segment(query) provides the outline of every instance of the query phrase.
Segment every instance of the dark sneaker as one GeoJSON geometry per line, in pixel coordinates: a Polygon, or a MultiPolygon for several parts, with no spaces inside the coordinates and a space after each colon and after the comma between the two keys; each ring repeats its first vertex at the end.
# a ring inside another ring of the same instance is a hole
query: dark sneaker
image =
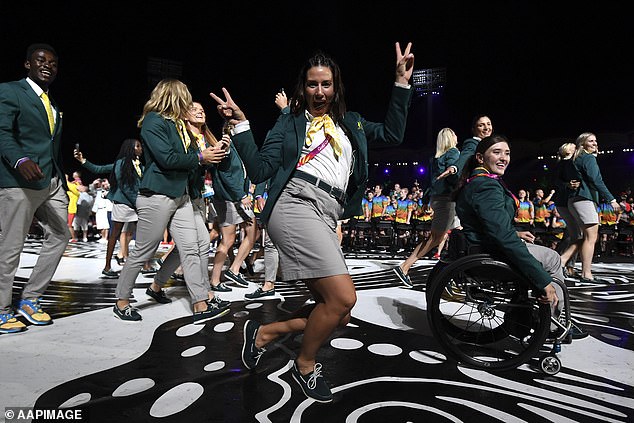
{"type": "Polygon", "coordinates": [[[207,309],[203,311],[198,312],[194,312],[193,316],[193,320],[194,324],[200,324],[212,319],[215,319],[223,316],[229,313],[229,307],[220,308],[216,302],[207,301],[207,309]]]}
{"type": "Polygon", "coordinates": [[[321,374],[322,365],[318,363],[315,364],[313,372],[303,376],[298,369],[295,361],[291,370],[292,376],[300,386],[302,390],[307,397],[319,402],[331,402],[333,399],[333,395],[329,387],[321,374]]]}
{"type": "Polygon", "coordinates": [[[120,320],[129,321],[142,321],[142,316],[129,304],[123,309],[119,309],[116,303],[113,308],[114,313],[115,317],[119,318],[120,320]]]}
{"type": "Polygon", "coordinates": [[[114,272],[111,268],[110,270],[104,270],[103,269],[102,274],[104,278],[114,279],[119,277],[119,272],[115,271],[114,272]]]}
{"type": "Polygon", "coordinates": [[[210,284],[210,288],[212,291],[219,292],[231,292],[232,290],[232,288],[228,287],[225,283],[221,283],[215,286],[212,284],[210,284]]]}
{"type": "Polygon", "coordinates": [[[145,269],[146,268],[142,269],[140,273],[144,275],[147,275],[154,274],[159,270],[154,268],[145,269]]]}
{"type": "Polygon", "coordinates": [[[414,285],[408,275],[406,275],[400,267],[401,266],[396,266],[393,270],[401,282],[409,288],[413,288],[414,285]]]}
{"type": "Polygon", "coordinates": [[[251,293],[245,294],[245,298],[248,299],[256,299],[268,297],[273,297],[275,294],[275,288],[264,291],[260,285],[255,291],[251,293]]]}
{"type": "Polygon", "coordinates": [[[256,348],[255,341],[260,325],[259,323],[253,320],[247,320],[244,325],[243,334],[242,361],[246,368],[250,370],[254,369],[257,365],[261,357],[266,350],[265,348],[256,348]]]}
{"type": "Polygon", "coordinates": [[[39,303],[38,299],[31,300],[27,299],[22,299],[18,304],[18,312],[31,323],[35,325],[47,325],[53,323],[53,322],[49,314],[43,311],[39,303]]]}
{"type": "Polygon", "coordinates": [[[225,277],[233,282],[239,286],[245,288],[247,288],[249,285],[248,281],[240,274],[236,274],[231,271],[232,270],[228,269],[224,272],[225,277]]]}
{"type": "Polygon", "coordinates": [[[13,313],[0,313],[0,334],[5,334],[22,332],[27,330],[26,325],[20,321],[16,319],[13,313]]]}
{"type": "Polygon", "coordinates": [[[212,302],[218,305],[219,308],[223,308],[223,309],[228,307],[232,304],[231,303],[230,301],[222,300],[218,295],[214,295],[214,297],[207,302],[212,302]]]}
{"type": "Polygon", "coordinates": [[[571,335],[572,340],[577,340],[586,338],[589,334],[588,332],[583,330],[575,324],[573,322],[570,330],[569,333],[570,337],[571,335]]]}
{"type": "Polygon", "coordinates": [[[166,296],[165,291],[161,289],[157,292],[151,289],[153,288],[149,287],[146,290],[146,294],[152,298],[159,303],[163,304],[167,304],[172,302],[172,300],[166,296]]]}

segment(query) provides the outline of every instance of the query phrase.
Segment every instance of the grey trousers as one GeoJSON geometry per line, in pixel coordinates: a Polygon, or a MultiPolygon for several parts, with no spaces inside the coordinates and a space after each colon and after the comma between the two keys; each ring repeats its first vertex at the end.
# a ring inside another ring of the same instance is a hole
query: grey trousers
{"type": "MultiPolygon", "coordinates": [[[[203,280],[207,287],[208,292],[210,290],[209,281],[209,244],[210,246],[209,231],[206,223],[205,214],[205,205],[203,199],[199,198],[191,201],[194,213],[194,221],[198,243],[198,251],[200,258],[201,271],[203,280]]],[[[154,278],[154,282],[162,288],[181,263],[178,247],[175,243],[174,248],[167,256],[154,278]]]]}
{"type": "Polygon", "coordinates": [[[119,277],[115,294],[120,299],[130,299],[136,279],[144,263],[154,256],[163,237],[164,229],[168,229],[174,241],[181,262],[186,283],[192,303],[207,300],[208,296],[209,282],[204,279],[200,258],[198,236],[194,220],[194,214],[189,195],[184,195],[177,198],[172,198],[162,195],[157,194],[150,196],[138,195],[136,204],[138,219],[135,246],[132,250],[123,268],[119,277]]]}
{"type": "Polygon", "coordinates": [[[67,224],[68,197],[60,180],[56,177],[51,180],[48,189],[36,190],[21,188],[0,188],[0,226],[2,230],[0,237],[0,313],[7,313],[11,311],[12,290],[15,274],[17,270],[24,243],[34,216],[38,220],[44,231],[44,239],[41,251],[30,277],[22,293],[22,299],[34,299],[43,295],[56,270],[70,238],[70,234],[67,224]]]}
{"type": "Polygon", "coordinates": [[[268,234],[268,230],[266,228],[262,228],[262,233],[264,253],[265,277],[265,282],[275,282],[277,277],[277,273],[279,264],[279,254],[277,249],[271,240],[268,234]]]}
{"type": "MultiPolygon", "coordinates": [[[[553,279],[552,284],[556,291],[559,302],[556,307],[553,307],[551,311],[554,317],[558,316],[564,305],[564,290],[567,290],[564,280],[563,270],[560,255],[553,249],[539,245],[526,243],[529,253],[539,261],[547,272],[550,274],[553,279]]],[[[551,330],[557,329],[555,325],[551,323],[551,330]]]]}

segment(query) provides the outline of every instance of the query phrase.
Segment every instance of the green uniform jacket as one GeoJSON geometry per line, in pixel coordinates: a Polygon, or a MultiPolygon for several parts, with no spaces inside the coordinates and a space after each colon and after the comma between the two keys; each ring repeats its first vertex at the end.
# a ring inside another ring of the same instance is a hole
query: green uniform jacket
{"type": "Polygon", "coordinates": [[[52,177],[57,175],[60,179],[67,191],[66,181],[62,168],[61,144],[62,124],[62,114],[52,98],[51,103],[58,112],[55,126],[52,136],[50,130],[46,111],[42,102],[25,79],[0,84],[0,157],[0,187],[6,188],[13,187],[19,187],[38,190],[48,188],[52,177]],[[14,167],[19,159],[28,157],[38,165],[44,174],[44,178],[29,182],[24,179],[14,167]]]}
{"type": "Polygon", "coordinates": [[[582,178],[582,182],[576,194],[577,195],[599,204],[602,197],[608,203],[615,198],[609,191],[603,181],[599,168],[596,157],[584,150],[579,155],[575,160],[574,163],[582,178]]]}
{"type": "Polygon", "coordinates": [[[452,181],[445,178],[439,180],[436,178],[450,166],[456,163],[460,155],[460,151],[456,148],[451,148],[439,157],[432,160],[431,169],[430,171],[432,179],[431,186],[429,193],[430,196],[445,195],[451,194],[454,188],[452,181]]]}
{"type": "Polygon", "coordinates": [[[146,166],[139,188],[141,192],[147,191],[168,196],[174,198],[184,195],[187,191],[189,174],[191,170],[200,165],[196,151],[196,144],[193,140],[187,152],[173,121],[165,118],[154,112],[150,112],[144,118],[141,129],[141,136],[146,166]]]}
{"type": "Polygon", "coordinates": [[[576,168],[572,159],[562,159],[557,164],[556,170],[557,178],[555,182],[556,188],[554,201],[557,206],[563,207],[567,207],[568,199],[576,195],[576,191],[569,188],[568,183],[572,180],[582,181],[582,177],[576,168]]]}
{"type": "MultiPolygon", "coordinates": [[[[256,145],[251,130],[234,135],[233,140],[246,167],[248,175],[253,182],[257,184],[271,178],[266,205],[261,214],[262,221],[266,223],[281,192],[290,179],[300,158],[306,135],[306,116],[302,113],[298,115],[281,115],[259,150],[256,145]]],[[[412,90],[394,86],[384,123],[368,122],[355,112],[347,112],[340,123],[350,140],[353,150],[352,173],[348,181],[347,198],[342,218],[346,218],[361,214],[361,202],[368,180],[368,143],[380,143],[397,145],[402,142],[406,124],[409,102],[412,90]]]]}
{"type": "Polygon", "coordinates": [[[250,181],[246,176],[244,167],[237,150],[232,143],[230,146],[230,154],[218,164],[211,169],[212,180],[214,192],[214,198],[220,200],[235,202],[239,201],[249,193],[250,181]]]}
{"type": "MultiPolygon", "coordinates": [[[[114,175],[116,179],[116,188],[110,190],[106,198],[114,202],[126,204],[136,210],[136,199],[140,183],[140,178],[136,178],[135,181],[134,186],[122,185],[122,167],[125,159],[119,159],[114,164],[98,165],[92,163],[87,160],[81,165],[89,171],[95,174],[110,174],[114,170],[114,175]]],[[[142,172],[143,174],[143,167],[141,167],[142,172]]]]}
{"type": "MultiPolygon", "coordinates": [[[[542,266],[529,252],[525,244],[516,233],[513,222],[516,210],[515,201],[506,191],[499,181],[488,177],[476,177],[461,190],[456,201],[456,210],[465,234],[470,245],[481,246],[485,251],[504,255],[514,267],[536,287],[542,289],[551,283],[552,279],[542,266]]],[[[471,176],[486,172],[482,170],[474,170],[471,176]]]]}

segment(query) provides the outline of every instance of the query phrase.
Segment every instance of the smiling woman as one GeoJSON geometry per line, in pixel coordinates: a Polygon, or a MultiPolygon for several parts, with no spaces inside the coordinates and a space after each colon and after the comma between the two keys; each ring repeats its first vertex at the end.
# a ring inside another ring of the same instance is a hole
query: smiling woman
{"type": "Polygon", "coordinates": [[[268,343],[287,333],[300,331],[304,333],[301,350],[291,370],[293,377],[307,396],[319,402],[332,402],[333,395],[322,374],[322,365],[316,362],[316,355],[321,346],[338,326],[345,326],[350,319],[350,312],[356,301],[356,292],[342,253],[336,231],[338,220],[361,214],[361,201],[368,179],[367,154],[371,143],[398,145],[403,139],[411,90],[409,83],[413,68],[413,56],[410,42],[404,52],[396,42],[396,77],[385,123],[366,122],[358,113],[346,111],[340,70],[335,61],[322,53],[317,53],[309,59],[299,73],[291,103],[291,113],[280,117],[259,150],[246,117],[224,88],[225,100],[211,93],[217,102],[220,114],[233,126],[232,137],[252,181],[257,184],[270,179],[267,202],[260,214],[278,251],[282,280],[304,280],[316,302],[299,310],[292,319],[263,325],[251,319],[245,323],[242,361],[249,370],[255,368],[268,343]]]}
{"type": "Polygon", "coordinates": [[[510,162],[510,150],[508,139],[501,135],[494,134],[481,140],[476,147],[475,154],[466,165],[461,178],[461,187],[458,192],[456,203],[456,209],[470,248],[504,256],[541,292],[540,301],[550,303],[555,306],[563,295],[562,290],[564,279],[559,255],[552,249],[534,244],[534,236],[529,232],[517,232],[513,225],[514,218],[519,201],[506,186],[502,179],[510,162]]]}

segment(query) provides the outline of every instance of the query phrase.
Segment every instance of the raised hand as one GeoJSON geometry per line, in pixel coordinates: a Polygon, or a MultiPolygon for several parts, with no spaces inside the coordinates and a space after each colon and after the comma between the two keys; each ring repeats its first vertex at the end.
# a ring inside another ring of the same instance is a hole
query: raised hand
{"type": "Polygon", "coordinates": [[[247,119],[244,114],[233,100],[230,95],[228,91],[223,86],[222,90],[226,99],[223,99],[211,92],[210,95],[218,104],[217,109],[221,117],[227,121],[230,125],[234,125],[247,119]]]}
{"type": "Polygon", "coordinates": [[[286,94],[283,89],[275,95],[275,103],[277,107],[281,110],[288,106],[288,100],[286,94]]]}
{"type": "Polygon", "coordinates": [[[410,52],[412,45],[411,41],[407,45],[404,52],[401,51],[400,45],[397,41],[395,45],[396,51],[396,83],[408,84],[413,72],[414,60],[414,55],[410,52]]]}
{"type": "Polygon", "coordinates": [[[73,155],[75,159],[79,161],[79,162],[83,164],[86,160],[87,159],[84,159],[83,155],[80,150],[75,149],[73,155]]]}

